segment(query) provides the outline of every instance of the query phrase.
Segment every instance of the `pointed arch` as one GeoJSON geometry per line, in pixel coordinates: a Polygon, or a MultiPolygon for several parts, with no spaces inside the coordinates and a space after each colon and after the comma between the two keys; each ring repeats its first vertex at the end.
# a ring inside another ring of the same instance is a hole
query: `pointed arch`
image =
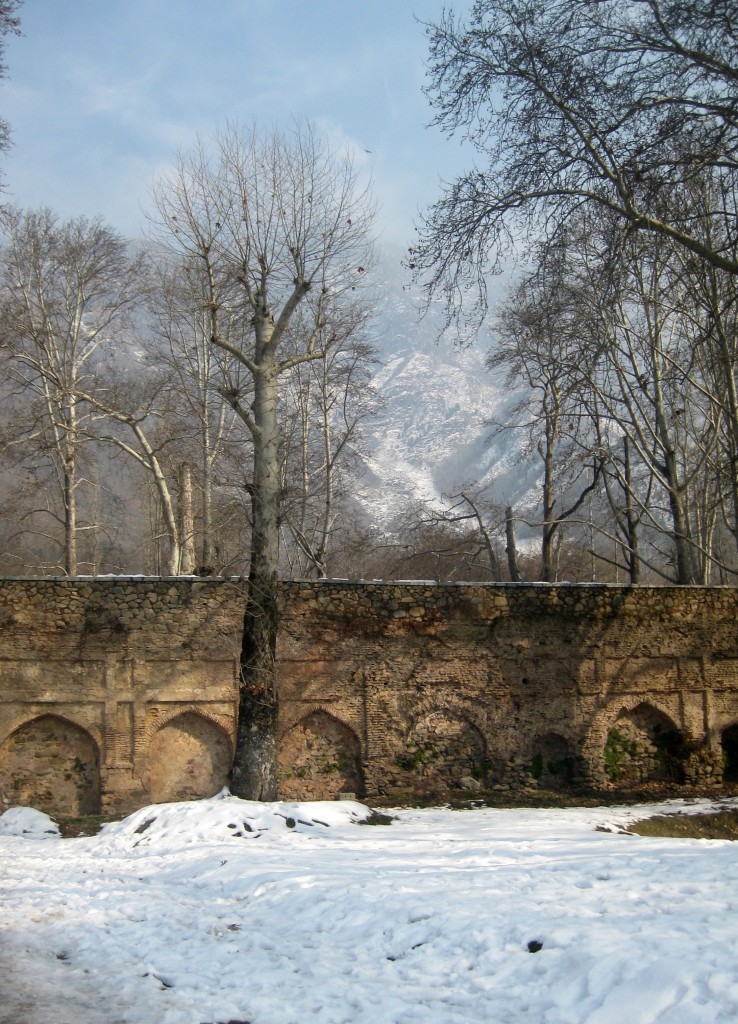
{"type": "Polygon", "coordinates": [[[357,729],[342,717],[333,711],[328,711],[320,702],[304,702],[306,703],[285,706],[284,710],[280,710],[280,737],[284,736],[297,724],[313,714],[322,713],[349,729],[352,733],[357,734],[357,729]]]}
{"type": "Polygon", "coordinates": [[[212,724],[224,732],[232,739],[231,723],[224,716],[214,714],[206,707],[193,703],[185,703],[170,707],[163,705],[149,707],[149,717],[145,729],[150,742],[164,726],[186,714],[192,714],[212,724]]]}
{"type": "Polygon", "coordinates": [[[606,776],[611,784],[617,787],[627,787],[652,782],[667,782],[681,784],[685,782],[686,740],[669,715],[649,702],[642,700],[629,708],[622,707],[607,735],[604,751],[604,764],[606,776]]]}
{"type": "Polygon", "coordinates": [[[280,793],[283,799],[334,799],[341,793],[354,793],[358,798],[364,795],[364,784],[360,742],[355,732],[347,724],[320,707],[305,715],[282,735],[280,746],[280,793]]]}
{"type": "Polygon", "coordinates": [[[430,792],[442,792],[448,790],[463,790],[476,784],[480,787],[488,783],[490,770],[485,739],[479,728],[465,717],[455,715],[446,709],[436,709],[415,722],[407,735],[404,752],[398,760],[398,765],[412,784],[430,792]]]}
{"type": "Polygon", "coordinates": [[[52,815],[79,816],[100,813],[100,758],[98,744],[88,731],[63,716],[45,713],[29,720],[14,730],[0,746],[0,785],[3,803],[35,807],[52,815]]]}
{"type": "Polygon", "coordinates": [[[103,733],[99,725],[92,721],[84,721],[84,715],[79,715],[80,707],[75,708],[65,705],[63,710],[56,710],[56,706],[43,703],[26,705],[22,711],[8,717],[0,731],[0,746],[6,742],[15,732],[34,721],[48,716],[58,718],[90,735],[102,759],[105,745],[103,733]]]}
{"type": "Polygon", "coordinates": [[[232,745],[226,730],[212,718],[193,710],[185,710],[174,714],[161,724],[151,739],[148,751],[148,786],[151,802],[168,802],[200,799],[214,795],[227,785],[232,762],[232,745]]]}
{"type": "Polygon", "coordinates": [[[577,771],[577,759],[571,744],[561,733],[550,731],[536,735],[531,746],[530,770],[532,775],[537,781],[540,788],[549,790],[562,791],[570,789],[575,782],[577,771]]]}

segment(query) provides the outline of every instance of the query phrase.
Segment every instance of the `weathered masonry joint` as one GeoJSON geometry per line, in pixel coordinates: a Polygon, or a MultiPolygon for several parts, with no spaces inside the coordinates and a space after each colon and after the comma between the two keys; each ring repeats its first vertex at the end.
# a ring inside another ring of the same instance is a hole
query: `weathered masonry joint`
{"type": "MultiPolygon", "coordinates": [[[[738,777],[738,590],[730,588],[632,588],[611,586],[372,584],[336,582],[283,583],[279,649],[281,794],[285,798],[331,798],[343,792],[381,799],[496,789],[614,787],[658,781],[704,785],[738,777]]],[[[128,811],[144,803],[207,796],[227,785],[235,728],[238,659],[245,590],[240,580],[103,578],[0,580],[0,806],[25,803],[61,813],[128,811]]]]}

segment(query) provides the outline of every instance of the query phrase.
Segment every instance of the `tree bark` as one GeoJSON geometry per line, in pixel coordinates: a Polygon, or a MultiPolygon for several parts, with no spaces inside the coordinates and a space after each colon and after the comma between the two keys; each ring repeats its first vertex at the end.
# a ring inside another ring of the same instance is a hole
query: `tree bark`
{"type": "Polygon", "coordinates": [[[515,531],[514,514],[512,506],[508,506],[505,511],[506,541],[506,551],[510,578],[512,582],[521,582],[521,578],[518,565],[515,531]]]}
{"type": "Polygon", "coordinates": [[[68,451],[65,461],[63,473],[64,479],[65,531],[65,573],[71,577],[77,574],[77,532],[76,499],[76,468],[73,454],[68,451]]]}
{"type": "Polygon", "coordinates": [[[189,463],[182,463],[180,467],[179,493],[180,507],[180,525],[181,551],[179,572],[188,575],[193,573],[195,566],[195,536],[191,469],[189,463]]]}
{"type": "Polygon", "coordinates": [[[277,583],[280,486],[279,473],[279,435],[277,415],[277,360],[270,354],[261,359],[253,375],[255,389],[253,405],[254,432],[253,520],[249,583],[241,650],[238,735],[232,773],[231,790],[236,796],[256,800],[276,800],[278,795],[278,699],[276,673],[276,642],[278,623],[278,602],[277,583]]]}
{"type": "Polygon", "coordinates": [[[623,438],[624,460],[625,503],[625,515],[627,546],[625,553],[628,566],[630,584],[637,585],[640,581],[640,565],[638,527],[638,517],[633,505],[633,487],[630,457],[630,445],[628,437],[624,434],[623,438]]]}
{"type": "Polygon", "coordinates": [[[75,402],[71,401],[63,405],[63,412],[66,422],[63,438],[63,489],[65,540],[65,570],[68,576],[76,576],[78,571],[77,532],[78,528],[77,519],[77,423],[75,402]]]}
{"type": "Polygon", "coordinates": [[[544,399],[545,437],[539,444],[539,452],[543,458],[544,470],[542,493],[543,516],[540,579],[546,582],[553,582],[553,547],[555,535],[560,522],[554,517],[555,491],[554,450],[558,432],[558,402],[555,401],[553,410],[547,407],[544,399]]]}

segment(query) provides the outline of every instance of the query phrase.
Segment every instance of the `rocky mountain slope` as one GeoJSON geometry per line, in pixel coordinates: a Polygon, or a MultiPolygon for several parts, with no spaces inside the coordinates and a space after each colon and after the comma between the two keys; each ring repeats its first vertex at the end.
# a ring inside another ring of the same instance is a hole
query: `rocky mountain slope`
{"type": "Polygon", "coordinates": [[[384,362],[372,381],[384,404],[381,412],[367,427],[369,453],[356,498],[367,516],[377,524],[388,528],[406,511],[420,502],[441,505],[444,494],[455,493],[462,487],[486,488],[498,503],[517,504],[534,488],[539,470],[536,462],[521,457],[521,432],[507,433],[490,440],[491,420],[503,420],[520,396],[495,377],[483,365],[488,342],[483,334],[470,346],[455,345],[453,337],[439,337],[443,317],[433,311],[421,317],[418,293],[399,274],[382,282],[383,299],[378,312],[374,334],[384,362]]]}

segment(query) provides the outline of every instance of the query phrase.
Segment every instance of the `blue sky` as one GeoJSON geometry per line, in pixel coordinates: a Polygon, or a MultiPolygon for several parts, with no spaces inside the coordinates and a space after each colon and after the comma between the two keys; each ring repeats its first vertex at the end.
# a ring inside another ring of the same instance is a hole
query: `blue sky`
{"type": "MultiPolygon", "coordinates": [[[[100,214],[127,236],[140,233],[150,184],[179,148],[188,150],[198,134],[210,135],[219,123],[289,124],[294,115],[312,119],[335,148],[350,147],[363,171],[371,174],[379,206],[378,233],[386,243],[409,245],[418,211],[438,195],[440,178],[452,179],[468,161],[457,142],[426,126],[433,115],[422,92],[427,43],[421,20],[437,20],[444,6],[443,0],[209,0],[26,0],[20,11],[24,36],[7,41],[8,78],[0,86],[0,108],[12,127],[14,148],[3,160],[8,200],[24,207],[46,204],[63,216],[100,214]]],[[[465,12],[471,0],[453,0],[454,10],[465,12]]]]}

